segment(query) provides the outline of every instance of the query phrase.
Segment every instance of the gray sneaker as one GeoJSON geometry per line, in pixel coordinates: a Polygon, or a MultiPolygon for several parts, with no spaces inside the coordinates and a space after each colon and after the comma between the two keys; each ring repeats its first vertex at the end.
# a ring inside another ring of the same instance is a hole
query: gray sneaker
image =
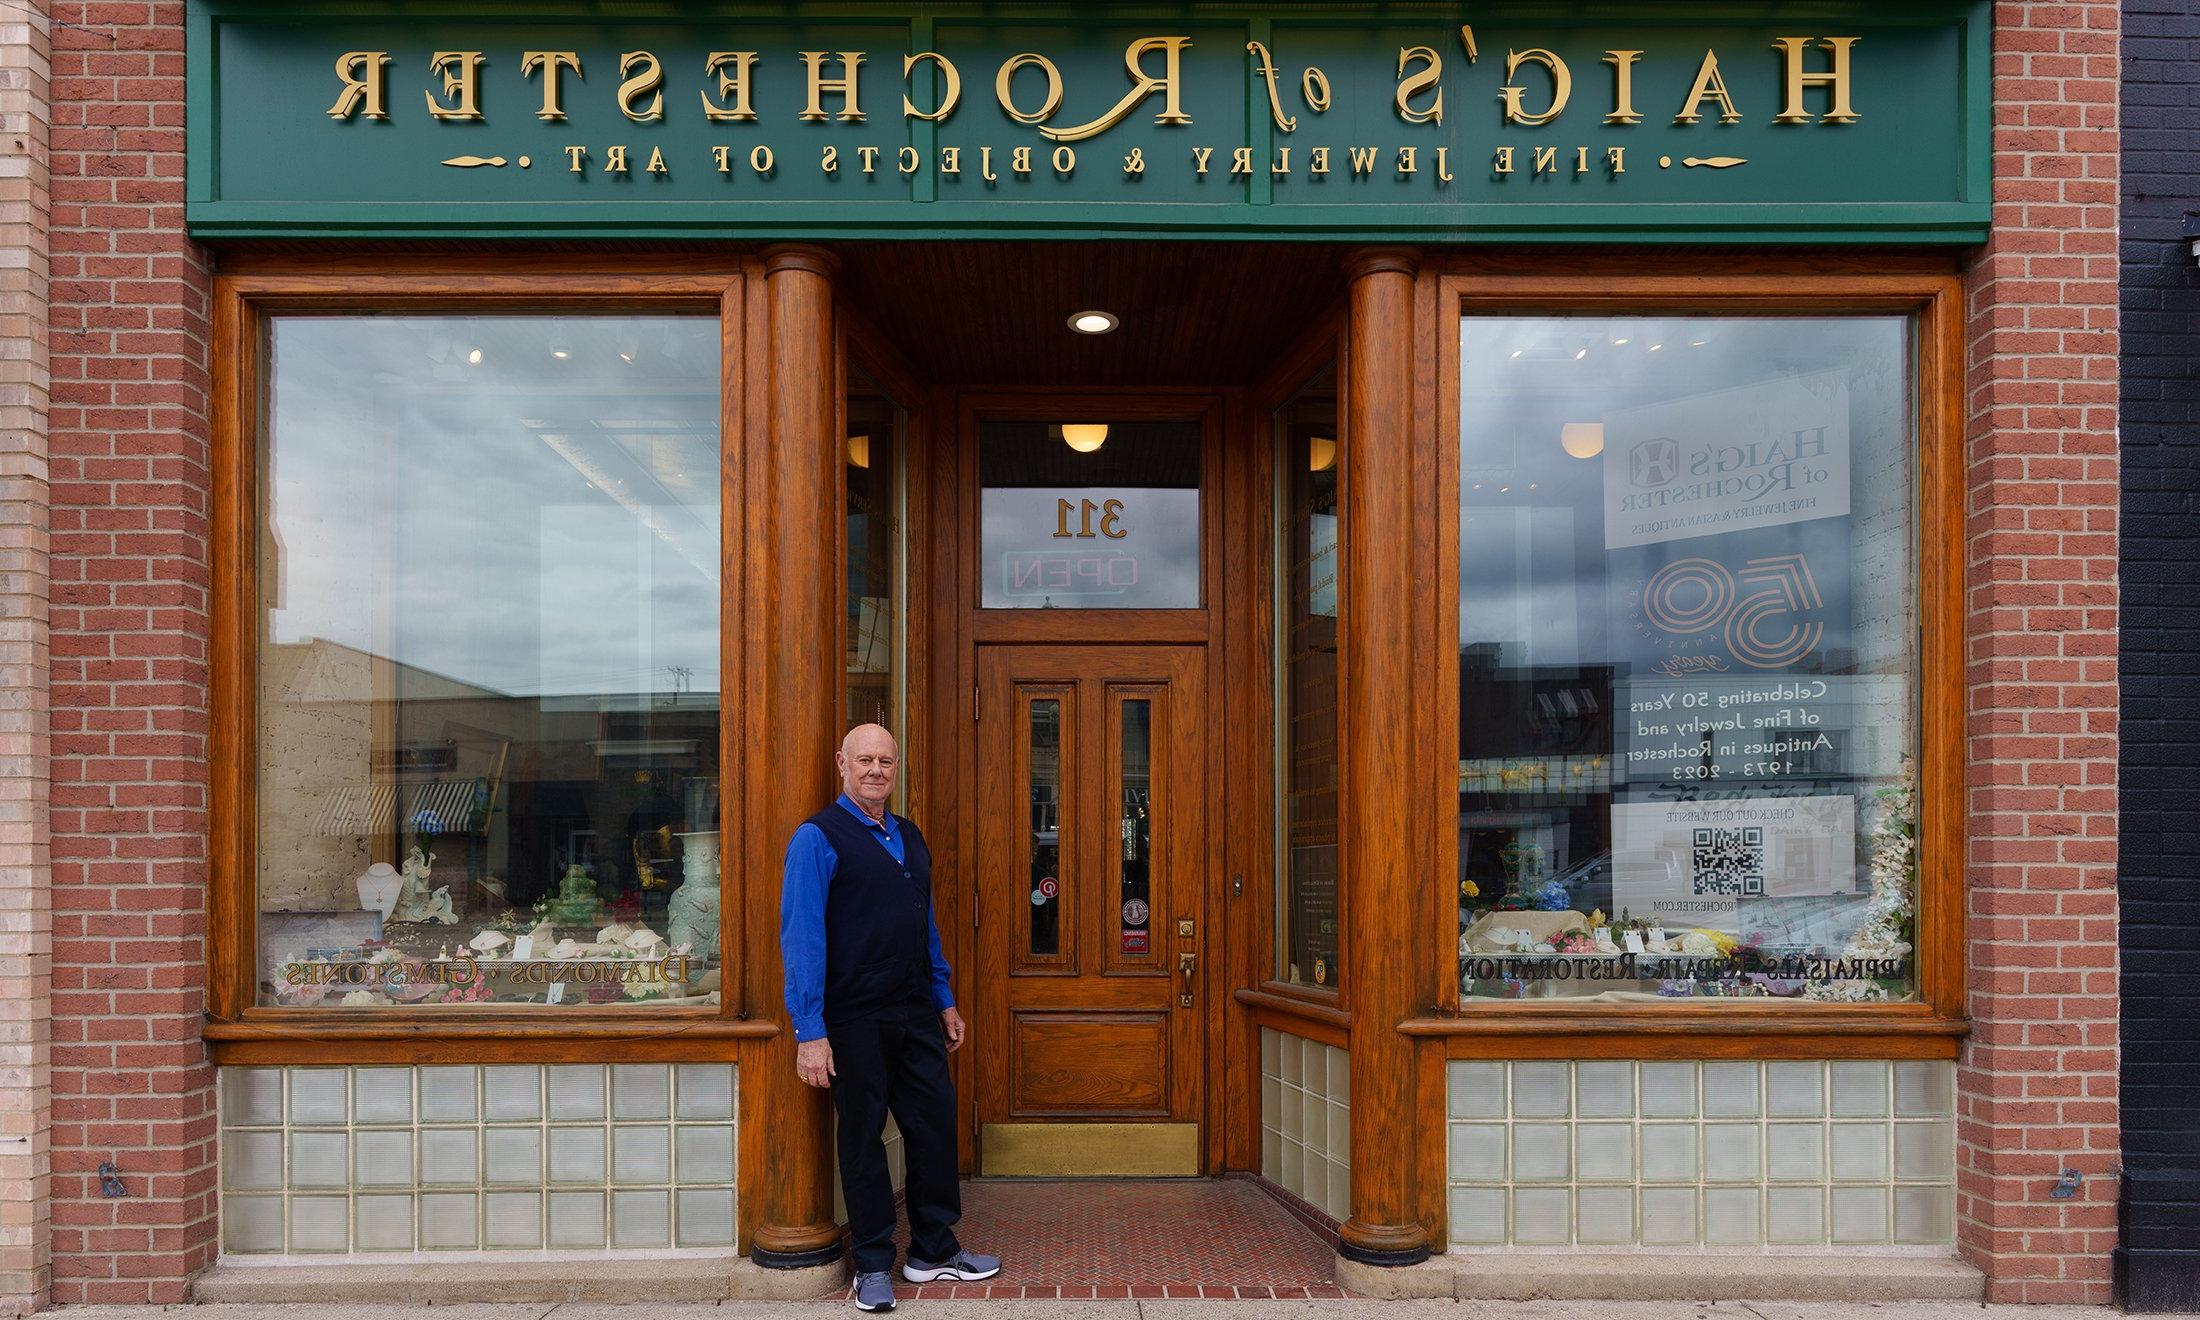
{"type": "Polygon", "coordinates": [[[945,1280],[969,1282],[992,1278],[1000,1272],[1002,1263],[999,1257],[963,1250],[950,1260],[930,1264],[911,1256],[903,1263],[902,1274],[906,1280],[917,1283],[945,1280]]]}
{"type": "Polygon", "coordinates": [[[890,1271],[857,1273],[854,1282],[854,1302],[857,1309],[866,1312],[882,1312],[895,1310],[895,1302],[890,1271]]]}

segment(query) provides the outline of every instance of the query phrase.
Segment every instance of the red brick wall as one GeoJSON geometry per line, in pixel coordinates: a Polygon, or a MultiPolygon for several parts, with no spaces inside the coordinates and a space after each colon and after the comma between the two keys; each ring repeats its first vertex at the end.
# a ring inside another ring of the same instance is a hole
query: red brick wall
{"type": "Polygon", "coordinates": [[[207,258],[184,237],[184,5],[54,2],[52,6],[52,447],[53,1297],[56,1302],[179,1302],[190,1274],[210,1262],[215,1246],[213,1073],[199,1039],[203,1016],[207,715],[207,258]],[[129,1196],[102,1198],[95,1169],[114,1160],[129,1196]]]}
{"type": "Polygon", "coordinates": [[[1970,957],[1973,1034],[1959,1069],[1958,1234],[1963,1251],[1988,1272],[1995,1301],[2108,1302],[2119,1160],[2116,838],[2117,704],[2117,280],[2119,12],[2116,3],[2003,3],[1996,6],[1994,170],[1995,237],[1970,271],[1969,449],[1970,957]],[[2065,1168],[2085,1176],[2077,1197],[2057,1201],[2048,1195],[2065,1168]]]}

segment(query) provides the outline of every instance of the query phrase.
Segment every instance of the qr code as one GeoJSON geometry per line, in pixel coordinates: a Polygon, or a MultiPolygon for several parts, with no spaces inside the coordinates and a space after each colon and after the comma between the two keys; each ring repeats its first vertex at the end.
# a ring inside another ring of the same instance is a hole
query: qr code
{"type": "Polygon", "coordinates": [[[1693,892],[1699,896],[1760,896],[1764,894],[1764,840],[1762,827],[1722,828],[1700,828],[1693,829],[1693,892]]]}

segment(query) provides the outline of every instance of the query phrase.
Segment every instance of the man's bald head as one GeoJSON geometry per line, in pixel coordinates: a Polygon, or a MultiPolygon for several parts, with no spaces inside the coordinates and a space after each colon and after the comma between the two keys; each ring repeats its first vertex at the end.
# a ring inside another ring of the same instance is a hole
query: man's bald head
{"type": "Polygon", "coordinates": [[[845,794],[875,819],[883,819],[898,776],[898,746],[891,732],[877,723],[866,723],[850,730],[844,738],[836,758],[845,794]]]}

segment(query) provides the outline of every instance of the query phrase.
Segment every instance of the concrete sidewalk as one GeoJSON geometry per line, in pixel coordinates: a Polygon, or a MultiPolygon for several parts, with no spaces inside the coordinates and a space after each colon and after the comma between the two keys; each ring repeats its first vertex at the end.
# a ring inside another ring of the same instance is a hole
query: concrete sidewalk
{"type": "MultiPolygon", "coordinates": [[[[1492,1302],[1441,1300],[1144,1300],[909,1300],[893,1314],[928,1320],[1217,1320],[1851,1320],[2101,1320],[2122,1314],[2105,1308],[1957,1303],[1834,1303],[1492,1302]]],[[[609,1305],[590,1303],[421,1305],[417,1307],[314,1305],[202,1305],[161,1309],[191,1311],[194,1320],[388,1320],[411,1312],[438,1320],[812,1320],[836,1314],[859,1315],[848,1303],[730,1301],[707,1305],[609,1305]]],[[[49,1313],[67,1320],[144,1320],[152,1307],[93,1306],[65,1308],[49,1313]]]]}

